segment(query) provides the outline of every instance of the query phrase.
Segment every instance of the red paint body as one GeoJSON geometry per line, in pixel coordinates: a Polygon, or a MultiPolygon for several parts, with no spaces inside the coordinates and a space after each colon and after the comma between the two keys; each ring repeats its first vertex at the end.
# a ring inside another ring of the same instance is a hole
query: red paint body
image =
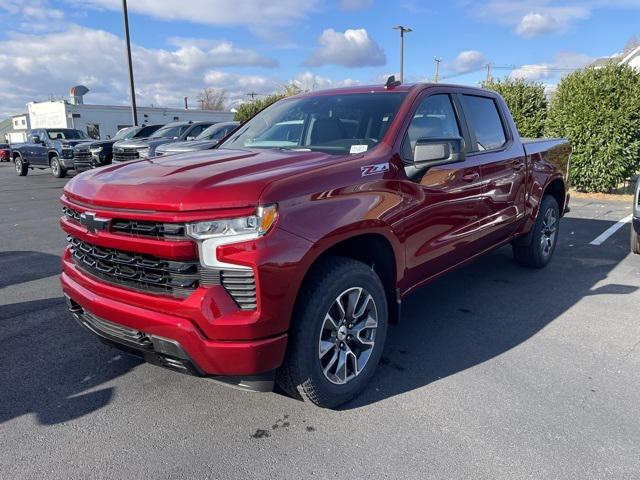
{"type": "MultiPolygon", "coordinates": [[[[429,84],[397,87],[392,91],[407,91],[406,99],[379,145],[365,154],[338,156],[314,152],[271,150],[212,150],[109,166],[80,175],[68,182],[61,202],[79,212],[90,211],[101,217],[170,222],[187,222],[248,215],[259,205],[278,204],[278,223],[259,240],[218,247],[217,256],[225,262],[253,268],[258,292],[255,311],[242,311],[221,285],[202,286],[185,299],[139,292],[95,279],[79,270],[67,250],[63,259],[62,287],[66,295],[86,310],[108,321],[178,341],[203,373],[213,375],[251,375],[271,371],[281,364],[286,349],[287,333],[299,288],[307,272],[320,255],[343,241],[366,234],[383,237],[393,252],[396,278],[390,288],[401,298],[417,287],[487,251],[527,234],[532,227],[542,195],[552,184],[563,212],[568,202],[565,185],[570,147],[560,139],[523,144],[501,97],[471,88],[429,84]],[[464,162],[430,168],[420,182],[408,180],[400,153],[401,141],[420,99],[435,93],[480,93],[496,98],[513,138],[500,150],[468,156],[464,162]],[[388,163],[388,170],[362,177],[361,167],[388,163]]],[[[61,218],[61,226],[68,234],[97,246],[177,260],[197,260],[197,249],[191,240],[163,240],[106,232],[92,233],[69,218],[61,218]]],[[[344,88],[341,93],[388,92],[383,87],[344,88]]],[[[308,94],[319,95],[335,93],[330,91],[308,94]]]]}

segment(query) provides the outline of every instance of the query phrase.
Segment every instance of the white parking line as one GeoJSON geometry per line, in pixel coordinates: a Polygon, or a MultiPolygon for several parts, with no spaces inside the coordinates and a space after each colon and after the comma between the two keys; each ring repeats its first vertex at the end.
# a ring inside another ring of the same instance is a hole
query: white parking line
{"type": "Polygon", "coordinates": [[[616,223],[609,228],[600,235],[589,244],[598,246],[605,242],[606,240],[614,234],[626,224],[632,221],[633,215],[629,215],[616,223]]]}

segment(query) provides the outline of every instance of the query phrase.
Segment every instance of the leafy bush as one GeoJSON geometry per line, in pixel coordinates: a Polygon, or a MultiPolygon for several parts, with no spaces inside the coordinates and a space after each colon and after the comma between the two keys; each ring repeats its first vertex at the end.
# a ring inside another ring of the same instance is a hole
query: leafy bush
{"type": "Polygon", "coordinates": [[[572,185],[580,191],[606,192],[615,188],[635,173],[639,167],[640,149],[640,74],[628,66],[610,65],[602,68],[589,68],[575,72],[562,79],[552,102],[546,128],[547,135],[568,137],[573,147],[571,166],[572,185]]]}
{"type": "Polygon", "coordinates": [[[498,93],[503,97],[509,108],[521,136],[533,138],[543,137],[548,108],[548,104],[544,90],[544,85],[540,83],[534,83],[528,82],[522,79],[508,79],[486,82],[482,86],[498,93]]]}
{"type": "Polygon", "coordinates": [[[235,120],[242,123],[249,119],[262,110],[281,99],[296,94],[301,93],[301,90],[293,84],[284,85],[283,91],[261,98],[253,99],[252,101],[239,105],[235,114],[235,120]]]}

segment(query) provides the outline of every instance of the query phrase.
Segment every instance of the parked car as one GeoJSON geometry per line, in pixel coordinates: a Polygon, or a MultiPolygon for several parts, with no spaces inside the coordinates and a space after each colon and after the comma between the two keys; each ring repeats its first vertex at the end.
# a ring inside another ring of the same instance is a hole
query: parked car
{"type": "Polygon", "coordinates": [[[7,162],[11,161],[11,148],[10,144],[4,143],[0,143],[0,162],[7,162]]]}
{"type": "Polygon", "coordinates": [[[371,379],[383,352],[388,325],[399,321],[401,301],[418,287],[498,247],[511,243],[516,260],[525,267],[542,268],[552,260],[558,237],[559,222],[569,204],[565,181],[571,147],[565,139],[521,140],[504,100],[496,93],[480,89],[439,84],[400,85],[390,80],[386,86],[357,87],[304,94],[281,100],[252,118],[214,150],[183,155],[178,163],[171,157],[131,162],[85,173],[71,180],[64,189],[61,225],[68,236],[60,281],[71,312],[81,325],[110,343],[140,353],[146,360],[177,371],[214,378],[257,390],[270,390],[275,379],[286,392],[323,407],[334,407],[356,396],[371,379]],[[297,140],[264,136],[275,125],[302,120],[297,140]]]}
{"type": "Polygon", "coordinates": [[[81,130],[64,128],[44,128],[30,130],[27,134],[27,142],[12,146],[12,156],[17,174],[21,176],[27,175],[29,169],[43,169],[50,168],[53,175],[58,178],[66,177],[67,171],[74,168],[74,147],[81,143],[90,141],[89,137],[81,130]]]}
{"type": "Polygon", "coordinates": [[[636,182],[636,188],[634,200],[633,215],[632,225],[631,232],[631,251],[636,254],[640,254],[640,176],[636,182]]]}
{"type": "Polygon", "coordinates": [[[82,171],[101,166],[111,164],[113,157],[113,146],[117,141],[132,139],[143,139],[148,137],[164,125],[146,125],[144,126],[127,127],[119,130],[113,138],[106,140],[100,140],[81,144],[75,147],[74,152],[74,167],[76,171],[82,171]]]}
{"type": "Polygon", "coordinates": [[[216,122],[201,121],[199,122],[176,122],[170,123],[159,129],[152,134],[146,139],[135,139],[119,141],[114,144],[113,151],[113,161],[118,162],[122,162],[129,161],[141,158],[148,158],[156,155],[156,149],[161,145],[189,140],[193,140],[206,129],[216,122]]]}
{"type": "Polygon", "coordinates": [[[159,146],[156,150],[156,156],[166,155],[185,152],[211,149],[216,147],[220,141],[235,130],[241,124],[238,122],[223,122],[212,125],[206,129],[199,135],[195,139],[191,140],[166,144],[159,146]]]}

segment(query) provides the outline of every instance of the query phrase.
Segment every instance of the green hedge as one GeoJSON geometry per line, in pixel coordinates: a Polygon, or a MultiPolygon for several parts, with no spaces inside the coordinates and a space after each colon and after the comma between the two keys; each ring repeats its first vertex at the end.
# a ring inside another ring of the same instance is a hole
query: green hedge
{"type": "Polygon", "coordinates": [[[293,95],[301,93],[301,90],[296,86],[292,84],[288,84],[283,87],[282,91],[265,97],[256,99],[238,106],[234,117],[236,121],[243,123],[265,108],[283,98],[293,95]]]}
{"type": "Polygon", "coordinates": [[[548,104],[545,94],[545,88],[543,84],[530,82],[520,79],[513,79],[507,78],[502,80],[496,80],[484,83],[483,87],[497,92],[503,97],[509,108],[521,136],[532,138],[538,138],[543,136],[547,114],[548,104]]]}
{"type": "Polygon", "coordinates": [[[571,166],[572,185],[580,191],[595,192],[607,192],[617,187],[639,169],[640,149],[640,73],[627,66],[610,65],[602,68],[589,68],[575,72],[562,79],[552,102],[546,126],[546,135],[568,137],[573,147],[571,166]]]}

